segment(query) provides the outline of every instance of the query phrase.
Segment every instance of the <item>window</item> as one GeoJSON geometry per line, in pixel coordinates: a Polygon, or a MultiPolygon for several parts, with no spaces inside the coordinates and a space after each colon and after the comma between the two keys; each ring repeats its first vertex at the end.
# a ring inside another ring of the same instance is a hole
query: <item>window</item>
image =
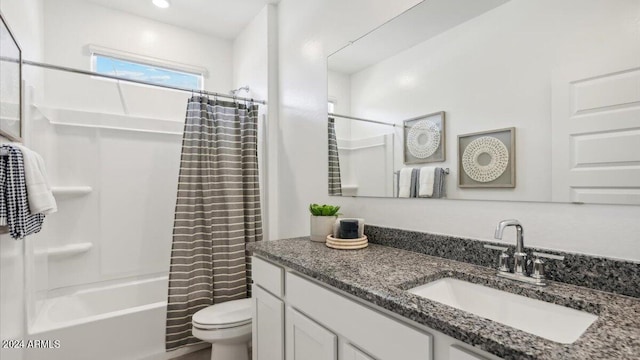
{"type": "Polygon", "coordinates": [[[179,87],[189,89],[203,89],[203,74],[192,73],[155,65],[98,54],[94,53],[92,57],[94,71],[98,73],[110,75],[157,84],[179,87]]]}

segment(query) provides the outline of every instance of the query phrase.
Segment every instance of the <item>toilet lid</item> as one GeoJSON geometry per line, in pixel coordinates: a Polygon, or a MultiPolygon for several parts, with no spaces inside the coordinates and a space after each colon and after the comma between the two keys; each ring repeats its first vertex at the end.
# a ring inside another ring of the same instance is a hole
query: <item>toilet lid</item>
{"type": "Polygon", "coordinates": [[[252,314],[251,304],[253,299],[249,298],[247,299],[235,300],[213,305],[198,311],[193,315],[192,320],[193,324],[199,328],[223,328],[243,325],[251,322],[252,314]]]}

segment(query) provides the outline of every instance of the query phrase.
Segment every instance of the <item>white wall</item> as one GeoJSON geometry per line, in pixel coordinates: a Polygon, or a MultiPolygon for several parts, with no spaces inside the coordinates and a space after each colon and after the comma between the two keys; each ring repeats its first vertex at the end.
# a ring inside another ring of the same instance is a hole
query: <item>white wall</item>
{"type": "MultiPolygon", "coordinates": [[[[356,73],[351,76],[352,115],[401,123],[405,119],[446,110],[447,125],[446,138],[447,160],[436,165],[450,168],[447,184],[447,198],[537,201],[551,201],[551,76],[561,76],[558,67],[570,68],[567,64],[594,61],[603,62],[602,55],[607,53],[613,60],[627,53],[632,44],[640,44],[637,28],[628,26],[637,16],[637,2],[621,1],[608,2],[596,1],[531,1],[513,0],[420,44],[356,73]],[[457,135],[503,128],[516,126],[517,187],[513,189],[465,189],[457,187],[457,135]],[[601,42],[596,40],[606,32],[606,38],[616,40],[601,42]]],[[[396,163],[401,168],[404,161],[401,142],[396,150],[396,163]]],[[[638,53],[628,55],[637,60],[638,53]]]]}
{"type": "MultiPolygon", "coordinates": [[[[282,189],[288,189],[278,197],[280,211],[279,234],[281,238],[310,234],[306,209],[311,201],[340,204],[345,215],[363,217],[372,224],[491,240],[495,224],[503,218],[518,218],[523,222],[527,232],[527,245],[640,261],[640,207],[626,206],[553,204],[547,203],[470,201],[349,198],[328,197],[327,192],[326,135],[326,121],[327,83],[326,56],[376,25],[405,9],[416,1],[392,2],[351,2],[312,0],[282,0],[279,5],[280,31],[280,84],[281,89],[280,114],[281,125],[278,170],[282,189]]],[[[579,8],[583,1],[574,1],[572,8],[579,8]]]]}
{"type": "Polygon", "coordinates": [[[279,60],[280,116],[276,142],[269,138],[271,146],[277,147],[277,162],[269,161],[270,170],[278,169],[277,203],[278,220],[270,220],[270,227],[277,226],[277,238],[309,235],[309,217],[307,209],[310,203],[348,203],[349,199],[329,198],[327,188],[327,79],[326,56],[345,45],[349,40],[353,40],[403,11],[410,6],[416,4],[417,0],[388,1],[378,0],[374,1],[360,0],[349,1],[335,0],[282,0],[278,5],[279,31],[279,60]]]}
{"type": "MultiPolygon", "coordinates": [[[[87,45],[94,45],[144,56],[209,69],[209,74],[205,81],[205,89],[227,94],[232,87],[232,41],[209,36],[97,5],[86,1],[70,0],[46,0],[45,5],[45,60],[49,63],[82,69],[90,70],[90,53],[87,45]]],[[[122,99],[116,82],[47,70],[46,75],[46,104],[63,108],[82,109],[121,114],[125,112],[123,101],[129,114],[133,115],[181,121],[184,116],[185,101],[191,94],[122,83],[122,99]]]]}
{"type": "MultiPolygon", "coordinates": [[[[250,92],[240,91],[237,96],[265,100],[269,100],[269,27],[276,28],[275,9],[272,5],[266,5],[242,31],[233,41],[233,89],[249,86],[250,92]]],[[[267,116],[270,109],[266,106],[260,105],[258,119],[258,147],[259,165],[263,228],[263,234],[268,234],[268,213],[265,208],[267,201],[267,170],[265,165],[267,161],[266,146],[265,138],[268,121],[267,116]]]]}
{"type": "Polygon", "coordinates": [[[259,138],[258,143],[260,160],[259,164],[262,210],[264,240],[277,238],[277,211],[278,175],[277,171],[269,171],[277,168],[277,147],[268,145],[278,140],[278,97],[279,93],[277,60],[278,56],[278,43],[277,32],[278,26],[277,5],[269,2],[241,32],[233,42],[233,89],[249,85],[250,93],[240,92],[238,96],[267,100],[267,105],[260,105],[259,116],[259,138]]]}
{"type": "Polygon", "coordinates": [[[268,95],[268,45],[269,6],[265,6],[242,31],[233,42],[232,50],[233,70],[232,88],[235,89],[247,85],[251,88],[249,93],[243,91],[238,93],[238,96],[259,99],[266,99],[268,95]]]}
{"type": "MultiPolygon", "coordinates": [[[[24,259],[25,243],[32,240],[13,240],[7,235],[0,235],[0,320],[0,338],[4,340],[13,339],[19,340],[25,338],[25,312],[24,259]]],[[[22,49],[24,57],[37,60],[41,59],[43,51],[42,10],[43,6],[41,0],[1,0],[0,5],[0,10],[17,38],[22,49]]],[[[22,349],[7,349],[3,347],[0,351],[0,357],[4,360],[14,360],[23,359],[24,354],[22,349]]],[[[41,83],[41,77],[39,72],[25,69],[24,74],[24,80],[31,85],[41,83]]],[[[0,137],[0,143],[7,140],[0,137]]]]}

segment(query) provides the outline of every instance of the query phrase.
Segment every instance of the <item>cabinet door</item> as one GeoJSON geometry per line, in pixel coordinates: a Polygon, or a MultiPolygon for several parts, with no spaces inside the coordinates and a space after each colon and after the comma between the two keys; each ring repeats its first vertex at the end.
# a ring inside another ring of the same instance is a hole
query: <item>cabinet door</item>
{"type": "Polygon", "coordinates": [[[288,306],[286,314],[286,322],[287,326],[286,339],[286,356],[287,360],[337,360],[337,336],[331,332],[300,313],[288,306]]]}
{"type": "Polygon", "coordinates": [[[356,348],[350,344],[346,344],[344,352],[345,359],[343,360],[374,360],[373,358],[360,351],[360,350],[356,348]]]}
{"type": "Polygon", "coordinates": [[[263,289],[258,285],[254,284],[252,289],[253,295],[253,329],[252,344],[253,360],[284,360],[284,302],[263,289]]]}
{"type": "Polygon", "coordinates": [[[485,360],[487,359],[479,355],[473,353],[467,350],[455,345],[449,347],[449,360],[485,360]]]}

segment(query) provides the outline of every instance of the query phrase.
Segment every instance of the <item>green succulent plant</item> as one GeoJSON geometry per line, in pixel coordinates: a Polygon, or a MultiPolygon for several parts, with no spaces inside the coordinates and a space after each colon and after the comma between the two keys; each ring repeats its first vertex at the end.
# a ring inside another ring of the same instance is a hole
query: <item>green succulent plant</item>
{"type": "Polygon", "coordinates": [[[310,204],[309,209],[311,214],[315,216],[334,216],[338,215],[338,212],[340,208],[340,206],[335,206],[323,204],[323,205],[314,204],[310,204]]]}

